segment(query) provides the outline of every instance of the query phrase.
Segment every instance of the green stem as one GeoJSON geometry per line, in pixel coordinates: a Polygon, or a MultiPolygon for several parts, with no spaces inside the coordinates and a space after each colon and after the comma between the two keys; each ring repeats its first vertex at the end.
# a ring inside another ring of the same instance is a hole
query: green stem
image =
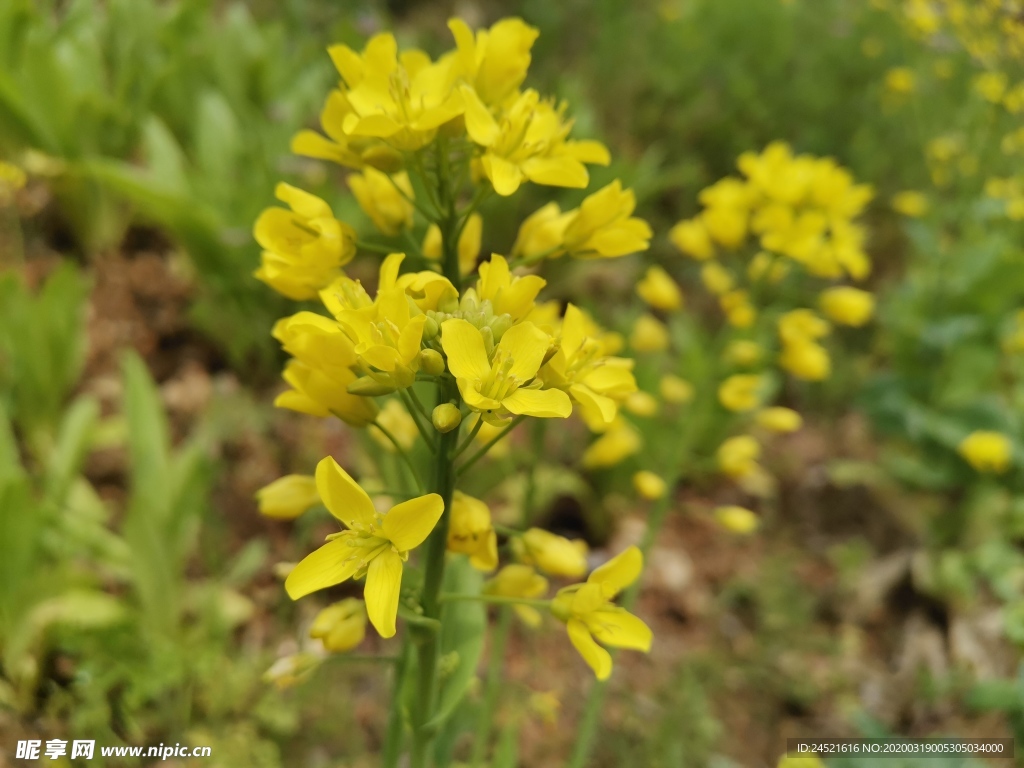
{"type": "Polygon", "coordinates": [[[410,457],[392,433],[376,420],[373,424],[392,444],[397,454],[403,461],[410,472],[419,490],[424,489],[424,484],[417,470],[410,457]]]}
{"type": "Polygon", "coordinates": [[[496,605],[522,605],[545,609],[550,609],[551,600],[533,599],[494,595],[451,593],[447,593],[440,596],[441,603],[462,601],[467,602],[478,602],[496,605]]]}
{"type": "Polygon", "coordinates": [[[530,432],[531,454],[520,517],[522,527],[527,528],[534,517],[534,508],[536,501],[537,484],[536,479],[536,469],[538,462],[537,457],[542,456],[545,436],[546,420],[536,418],[530,426],[530,432]]]}
{"type": "Polygon", "coordinates": [[[394,248],[389,246],[366,242],[367,241],[357,241],[357,249],[368,251],[385,255],[389,255],[395,252],[394,248]]]}
{"type": "Polygon", "coordinates": [[[481,429],[483,422],[483,418],[478,418],[476,423],[466,438],[458,448],[455,453],[455,459],[459,456],[467,449],[481,429]]]}
{"type": "Polygon", "coordinates": [[[427,427],[422,423],[420,417],[423,412],[422,405],[417,406],[418,401],[414,401],[407,389],[399,389],[398,393],[415,424],[418,431],[429,449],[433,452],[435,451],[436,443],[433,435],[430,430],[432,423],[429,417],[427,417],[427,427]]]}
{"type": "Polygon", "coordinates": [[[391,705],[383,750],[382,762],[383,768],[397,768],[401,755],[404,736],[404,720],[402,712],[402,691],[408,668],[408,662],[411,644],[410,638],[406,636],[403,641],[401,654],[395,667],[395,675],[391,705]]]}
{"type": "Polygon", "coordinates": [[[521,415],[515,417],[509,425],[462,464],[458,470],[458,474],[461,475],[480,459],[498,442],[502,439],[526,417],[521,415]]]}
{"type": "Polygon", "coordinates": [[[479,712],[470,763],[471,768],[480,768],[486,756],[491,738],[493,719],[503,680],[503,665],[506,645],[510,629],[513,612],[509,607],[503,607],[499,612],[499,620],[492,637],[488,669],[488,675],[483,705],[479,712]]]}

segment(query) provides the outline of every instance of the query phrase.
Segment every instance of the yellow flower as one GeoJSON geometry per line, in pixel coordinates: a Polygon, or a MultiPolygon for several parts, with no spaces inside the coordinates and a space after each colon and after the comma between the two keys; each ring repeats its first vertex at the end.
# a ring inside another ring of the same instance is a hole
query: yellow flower
{"type": "Polygon", "coordinates": [[[722,295],[719,300],[720,305],[726,314],[727,322],[732,326],[738,328],[749,328],[754,324],[757,318],[757,309],[750,303],[748,293],[744,290],[735,290],[722,295]]]}
{"type": "Polygon", "coordinates": [[[761,410],[756,414],[755,419],[758,425],[770,431],[782,433],[794,432],[802,428],[803,420],[799,413],[789,408],[776,406],[761,410]]]}
{"type": "Polygon", "coordinates": [[[783,314],[778,320],[778,330],[780,338],[784,343],[791,344],[806,341],[812,341],[828,335],[831,329],[830,325],[812,310],[806,309],[796,309],[783,314]]]}
{"type": "Polygon", "coordinates": [[[598,642],[608,646],[649,652],[652,640],[652,633],[645,623],[611,601],[620,591],[634,582],[640,575],[643,565],[643,557],[639,549],[633,545],[592,573],[584,584],[572,585],[559,591],[552,603],[552,614],[566,624],[570,640],[582,657],[593,670],[598,680],[606,680],[612,672],[612,657],[598,642]]]}
{"type": "Polygon", "coordinates": [[[874,296],[870,292],[847,286],[841,286],[825,290],[819,298],[819,303],[823,313],[831,320],[841,325],[857,327],[864,325],[871,319],[875,306],[874,296]]]}
{"type": "Polygon", "coordinates": [[[360,169],[368,165],[390,174],[402,168],[402,155],[377,138],[350,136],[344,130],[345,121],[354,110],[343,92],[336,89],[329,94],[320,116],[320,121],[326,137],[314,131],[302,130],[293,137],[290,150],[298,155],[331,161],[353,169],[360,169]]]}
{"type": "Polygon", "coordinates": [[[482,501],[456,490],[452,500],[447,545],[449,551],[468,555],[471,566],[482,571],[493,571],[498,565],[497,538],[491,520],[491,513],[487,505],[482,501]]]}
{"type": "Polygon", "coordinates": [[[634,488],[639,496],[647,500],[652,501],[662,498],[667,493],[667,484],[663,478],[653,472],[646,470],[641,470],[634,474],[632,480],[634,488]]]}
{"type": "Polygon", "coordinates": [[[315,618],[310,630],[310,637],[321,640],[325,648],[331,652],[340,653],[348,651],[358,646],[364,640],[367,617],[366,606],[362,600],[350,597],[333,604],[321,610],[315,618]]]}
{"type": "Polygon", "coordinates": [[[663,351],[669,346],[670,340],[668,330],[664,324],[652,315],[644,313],[634,323],[629,342],[634,351],[641,353],[663,351]]]}
{"type": "Polygon", "coordinates": [[[632,216],[636,203],[634,192],[630,189],[623,190],[620,180],[616,180],[584,199],[564,232],[563,246],[570,255],[581,258],[612,258],[647,250],[652,233],[650,226],[643,220],[632,216]]]}
{"type": "Polygon", "coordinates": [[[0,160],[0,206],[7,205],[11,203],[14,199],[14,194],[25,186],[27,182],[27,176],[24,170],[13,164],[0,160]]]}
{"type": "Polygon", "coordinates": [[[479,279],[475,290],[480,299],[490,301],[496,315],[508,314],[515,323],[522,320],[533,311],[537,295],[546,284],[544,279],[536,275],[516,276],[512,274],[504,257],[493,253],[490,261],[482,263],[479,268],[479,279]]]}
{"type": "Polygon", "coordinates": [[[562,212],[557,203],[551,201],[527,217],[520,226],[512,251],[512,256],[530,261],[538,261],[543,258],[554,257],[562,254],[565,231],[576,216],[576,211],[562,212]]]}
{"type": "Polygon", "coordinates": [[[260,268],[254,273],[255,277],[289,298],[300,301],[315,298],[318,291],[330,283],[340,272],[340,268],[355,256],[355,230],[336,219],[327,203],[317,197],[285,183],[279,183],[275,190],[276,197],[289,205],[291,211],[276,207],[265,209],[258,218],[254,227],[255,238],[263,249],[260,268]]]}
{"type": "Polygon", "coordinates": [[[351,368],[357,361],[354,346],[337,323],[313,312],[302,312],[280,320],[275,324],[272,334],[294,358],[286,366],[282,376],[292,389],[279,394],[273,405],[311,415],[325,417],[333,414],[355,427],[364,426],[376,418],[378,410],[373,400],[348,393],[348,388],[357,378],[351,368]]]}
{"type": "Polygon", "coordinates": [[[413,189],[408,176],[404,171],[390,176],[369,166],[360,174],[350,174],[347,180],[348,185],[360,207],[371,220],[376,228],[386,235],[394,236],[413,225],[414,207],[412,203],[413,189]]]}
{"type": "Polygon", "coordinates": [[[886,72],[884,81],[886,89],[894,94],[905,95],[914,91],[916,86],[916,78],[912,70],[906,67],[895,67],[886,72]]]}
{"type": "Polygon", "coordinates": [[[720,445],[716,453],[717,462],[723,473],[730,477],[740,478],[753,472],[758,468],[757,460],[760,456],[761,450],[759,443],[752,437],[748,435],[742,435],[729,438],[720,445]]]}
{"type": "Polygon", "coordinates": [[[485,105],[498,105],[515,92],[524,81],[531,61],[531,48],[539,34],[536,29],[513,17],[499,20],[488,30],[478,30],[475,36],[466,23],[460,19],[452,19],[447,22],[457,44],[457,61],[461,78],[467,82],[485,105]]]}
{"type": "Polygon", "coordinates": [[[929,207],[929,201],[926,195],[917,191],[907,190],[898,193],[892,197],[891,202],[892,208],[898,213],[911,218],[919,218],[927,214],[929,207]]]}
{"type": "Polygon", "coordinates": [[[659,393],[666,402],[677,404],[688,403],[694,398],[694,389],[691,383],[673,374],[664,374],[659,381],[659,393]]]}
{"type": "Polygon", "coordinates": [[[718,390],[718,398],[720,403],[730,411],[739,412],[752,410],[760,405],[763,382],[761,376],[754,374],[735,374],[724,380],[718,390]]]}
{"type": "Polygon", "coordinates": [[[631,426],[621,419],[616,419],[608,429],[597,439],[587,447],[581,458],[582,466],[588,469],[595,469],[613,466],[639,451],[642,446],[641,438],[638,432],[631,426]]]}
{"type": "Polygon", "coordinates": [[[636,416],[643,418],[650,418],[656,415],[658,411],[658,401],[654,396],[641,390],[630,393],[625,402],[625,407],[628,412],[636,416]]]}
{"type": "Polygon", "coordinates": [[[521,535],[511,540],[513,551],[519,561],[527,565],[533,566],[552,576],[571,578],[577,578],[586,572],[588,548],[584,540],[571,540],[539,528],[530,528],[521,535]]]}
{"type": "Polygon", "coordinates": [[[748,215],[747,211],[729,206],[718,206],[705,209],[700,216],[702,223],[713,240],[724,247],[731,249],[740,246],[746,238],[748,227],[748,215]]]}
{"type": "Polygon", "coordinates": [[[327,543],[303,559],[291,572],[285,582],[285,588],[293,600],[352,578],[366,577],[364,596],[369,619],[380,635],[386,638],[394,636],[403,569],[409,551],[420,545],[432,531],[443,511],[443,499],[437,494],[429,494],[398,504],[385,514],[377,513],[368,495],[330,456],[318,463],[316,474],[317,488],[327,508],[348,529],[328,537],[327,543]]]}
{"type": "MultiPolygon", "coordinates": [[[[403,450],[410,451],[420,434],[415,421],[405,408],[397,399],[392,398],[387,400],[377,416],[376,421],[393,436],[403,450]]],[[[389,438],[375,426],[371,425],[368,431],[373,440],[385,450],[390,453],[394,453],[396,448],[389,438]]]]}
{"type": "Polygon", "coordinates": [[[652,265],[647,270],[644,276],[637,285],[636,290],[641,299],[653,308],[669,312],[680,309],[683,305],[683,295],[677,284],[663,268],[657,265],[652,265]]]}
{"type": "Polygon", "coordinates": [[[783,350],[778,360],[781,367],[797,378],[809,381],[820,381],[828,378],[831,372],[831,362],[827,349],[814,341],[798,340],[792,343],[784,344],[783,350]]]}
{"type": "Polygon", "coordinates": [[[579,405],[583,418],[592,429],[599,429],[613,421],[618,413],[618,405],[637,389],[632,372],[633,361],[623,358],[606,356],[601,341],[589,335],[588,319],[576,306],[568,304],[562,323],[560,343],[556,352],[542,369],[542,377],[547,386],[563,390],[579,405]]]}
{"type": "Polygon", "coordinates": [[[441,343],[447,357],[449,369],[455,377],[464,401],[471,409],[480,413],[485,421],[498,425],[512,414],[548,418],[568,418],[572,409],[571,401],[565,393],[556,389],[542,390],[532,385],[549,347],[549,337],[531,323],[524,322],[514,326],[503,334],[490,361],[481,331],[465,320],[457,318],[443,321],[441,343]]]}
{"type": "Polygon", "coordinates": [[[564,120],[564,106],[556,107],[552,101],[542,100],[534,89],[526,90],[504,105],[497,119],[472,88],[463,85],[459,91],[465,104],[465,122],[468,135],[483,150],[477,166],[499,195],[508,196],[514,193],[524,181],[551,186],[585,188],[589,182],[589,176],[584,163],[606,165],[611,161],[607,150],[600,142],[567,140],[572,123],[564,120]]]}
{"type": "Polygon", "coordinates": [[[731,505],[718,507],[713,511],[717,522],[728,531],[741,535],[746,535],[756,531],[760,523],[760,519],[751,511],[741,506],[731,505]]]}
{"type": "Polygon", "coordinates": [[[678,222],[669,232],[669,237],[672,243],[684,254],[700,261],[708,260],[715,256],[715,248],[708,230],[704,222],[700,219],[692,219],[678,222]]]}
{"type": "Polygon", "coordinates": [[[257,491],[256,496],[260,514],[277,519],[294,519],[321,502],[316,489],[315,479],[311,476],[291,474],[280,478],[257,491]]]}
{"type": "Polygon", "coordinates": [[[973,84],[974,89],[986,100],[994,104],[998,104],[1002,100],[1007,88],[1008,82],[1006,74],[999,72],[985,72],[975,77],[973,84]]]}
{"type": "MultiPolygon", "coordinates": [[[[468,218],[459,236],[457,247],[458,258],[460,273],[464,275],[471,273],[474,269],[482,247],[482,234],[483,220],[481,214],[473,213],[468,218]]],[[[431,224],[426,233],[421,248],[424,258],[434,261],[441,260],[443,253],[443,239],[440,229],[437,224],[431,224]]]]}
{"type": "Polygon", "coordinates": [[[707,289],[716,295],[722,295],[727,293],[733,289],[735,282],[732,273],[727,269],[717,262],[713,261],[706,264],[701,270],[701,280],[707,289]]]}
{"type": "Polygon", "coordinates": [[[971,433],[959,444],[958,452],[976,471],[984,473],[1003,473],[1009,468],[1012,457],[1012,445],[1009,439],[1004,435],[995,431],[978,430],[971,433]]]}
{"type": "Polygon", "coordinates": [[[394,36],[388,32],[371,37],[361,55],[344,45],[331,46],[328,51],[346,87],[342,92],[348,109],[341,126],[344,136],[378,139],[401,151],[413,151],[421,148],[432,141],[439,127],[462,114],[464,107],[462,95],[454,87],[455,73],[451,57],[434,63],[422,51],[408,50],[399,55],[394,36]]]}
{"type": "MultiPolygon", "coordinates": [[[[501,569],[494,578],[484,584],[482,594],[514,598],[537,599],[548,591],[548,581],[534,570],[533,566],[521,564],[510,564],[501,569]]],[[[526,605],[515,605],[514,609],[522,621],[531,627],[540,626],[542,616],[534,607],[526,605]]]]}
{"type": "Polygon", "coordinates": [[[762,358],[764,351],[761,345],[754,341],[743,339],[730,341],[723,353],[723,360],[731,365],[742,367],[749,367],[757,365],[762,358]]]}

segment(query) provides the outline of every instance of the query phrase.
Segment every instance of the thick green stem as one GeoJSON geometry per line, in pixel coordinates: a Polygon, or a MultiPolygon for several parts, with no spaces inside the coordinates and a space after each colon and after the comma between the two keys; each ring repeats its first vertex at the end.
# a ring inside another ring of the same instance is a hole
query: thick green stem
{"type": "Polygon", "coordinates": [[[403,641],[402,651],[394,670],[395,679],[393,689],[392,701],[383,749],[382,764],[384,768],[397,768],[401,754],[401,749],[404,738],[404,726],[402,710],[402,691],[407,670],[411,643],[407,636],[403,641]]]}
{"type": "Polygon", "coordinates": [[[510,629],[513,612],[510,606],[503,606],[499,613],[499,620],[492,637],[486,687],[483,705],[479,712],[470,764],[472,768],[480,768],[486,757],[493,727],[493,719],[503,680],[503,665],[506,645],[510,629]]]}

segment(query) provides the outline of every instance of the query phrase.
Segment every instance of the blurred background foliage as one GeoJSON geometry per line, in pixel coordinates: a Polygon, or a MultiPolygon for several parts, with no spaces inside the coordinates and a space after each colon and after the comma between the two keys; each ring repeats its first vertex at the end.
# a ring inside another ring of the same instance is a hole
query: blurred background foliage
{"type": "MultiPolygon", "coordinates": [[[[640,212],[660,233],[697,210],[697,191],[733,171],[738,154],[784,139],[798,151],[834,157],[877,191],[869,217],[879,315],[826,385],[786,391],[786,401],[806,414],[809,431],[772,458],[783,489],[756,537],[735,540],[711,522],[707,510],[729,495],[709,468],[679,493],[676,518],[655,550],[651,594],[641,605],[663,646],[615,686],[594,765],[700,766],[769,765],[794,733],[1012,735],[1024,740],[1024,552],[1024,359],[1024,261],[1020,223],[991,183],[1012,173],[1018,117],[978,94],[979,65],[950,32],[924,35],[907,23],[909,3],[856,0],[588,0],[457,3],[167,0],[0,0],[0,157],[28,175],[25,189],[0,192],[0,744],[23,738],[96,738],[100,743],[211,743],[217,765],[373,765],[384,735],[381,670],[336,660],[306,685],[282,691],[260,680],[275,658],[298,649],[293,627],[307,625],[316,609],[285,601],[272,566],[294,559],[324,520],[307,515],[295,530],[257,518],[250,494],[283,471],[307,471],[324,450],[357,455],[333,427],[310,427],[270,409],[279,354],[268,332],[285,307],[251,275],[259,257],[250,226],[282,177],[328,199],[340,219],[361,218],[340,176],[287,154],[294,131],[314,124],[323,96],[335,76],[323,48],[387,28],[435,53],[448,44],[445,20],[457,13],[476,26],[513,13],[539,28],[531,83],[571,101],[579,135],[600,137],[613,149],[614,167],[594,173],[594,188],[618,176],[637,190],[640,212]],[[956,452],[966,433],[995,428],[1014,442],[1013,467],[1003,476],[979,475],[956,452]],[[909,190],[928,203],[910,217],[890,203],[909,190]]],[[[506,714],[498,764],[562,765],[586,680],[567,660],[565,679],[549,680],[527,661],[559,652],[526,632],[512,641],[524,683],[512,697],[522,712],[506,714]],[[537,691],[553,691],[560,708],[537,702],[537,691]]],[[[589,475],[576,471],[579,448],[566,438],[561,463],[537,474],[538,519],[603,544],[637,521],[626,489],[633,466],[589,475]]],[[[709,390],[714,340],[695,299],[679,366],[698,387],[690,443],[699,470],[727,428],[709,390]]],[[[631,294],[642,265],[617,262],[592,268],[557,263],[549,291],[611,301],[622,331],[639,312],[631,294]]],[[[484,249],[502,250],[540,198],[488,207],[484,249]]],[[[688,287],[697,282],[661,235],[650,254],[688,287]]],[[[673,436],[653,422],[643,430],[654,450],[674,450],[673,436]]],[[[523,457],[515,454],[478,481],[496,486],[523,457]]],[[[567,190],[564,208],[583,197],[567,190]]]]}

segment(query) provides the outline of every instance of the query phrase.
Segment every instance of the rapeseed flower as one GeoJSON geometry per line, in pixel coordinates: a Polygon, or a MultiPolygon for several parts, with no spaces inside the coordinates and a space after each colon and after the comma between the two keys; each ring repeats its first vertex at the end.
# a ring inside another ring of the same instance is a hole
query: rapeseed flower
{"type": "Polygon", "coordinates": [[[456,490],[452,500],[447,543],[447,547],[449,551],[468,555],[471,566],[482,571],[493,571],[498,565],[497,536],[492,524],[490,509],[483,501],[456,490]]]}
{"type": "Polygon", "coordinates": [[[341,653],[351,650],[364,640],[367,617],[367,611],[364,602],[357,598],[347,598],[322,609],[314,620],[309,633],[311,638],[320,639],[327,651],[341,653]]]}
{"type": "Polygon", "coordinates": [[[260,513],[265,516],[277,519],[293,519],[301,515],[310,508],[320,503],[320,498],[317,491],[314,477],[306,475],[290,474],[276,480],[256,492],[256,498],[260,513]]]}
{"type": "Polygon", "coordinates": [[[318,463],[316,474],[317,489],[328,511],[346,526],[346,530],[328,537],[328,542],[299,562],[286,579],[285,588],[293,600],[352,578],[366,577],[364,596],[369,619],[382,637],[389,638],[396,634],[396,622],[403,567],[410,551],[420,545],[432,531],[444,509],[443,499],[436,492],[402,502],[383,514],[377,512],[369,496],[331,456],[318,463]]]}
{"type": "Polygon", "coordinates": [[[961,441],[957,451],[977,472],[1000,474],[1004,472],[1009,468],[1012,458],[1012,445],[1009,439],[1004,434],[994,431],[978,430],[973,432],[961,441]]]}
{"type": "Polygon", "coordinates": [[[514,554],[521,563],[535,567],[549,575],[568,578],[578,578],[586,572],[588,548],[583,540],[571,540],[540,528],[530,528],[521,535],[513,538],[511,543],[514,554]]]}
{"type": "MultiPolygon", "coordinates": [[[[514,563],[505,566],[492,579],[485,583],[482,590],[483,594],[510,598],[537,599],[548,591],[548,580],[541,575],[530,565],[514,563]]],[[[540,625],[542,617],[535,607],[527,605],[517,605],[513,608],[521,620],[530,627],[536,627],[540,625]]]]}
{"type": "Polygon", "coordinates": [[[657,265],[653,265],[648,268],[643,277],[637,284],[636,290],[641,299],[653,308],[668,312],[675,311],[683,307],[683,295],[678,285],[664,269],[657,265]]]}

